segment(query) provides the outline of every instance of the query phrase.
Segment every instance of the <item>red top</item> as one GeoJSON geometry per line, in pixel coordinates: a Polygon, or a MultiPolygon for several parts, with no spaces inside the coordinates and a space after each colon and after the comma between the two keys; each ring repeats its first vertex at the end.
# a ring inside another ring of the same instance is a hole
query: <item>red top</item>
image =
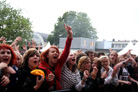
{"type": "MultiPolygon", "coordinates": [[[[61,86],[59,82],[60,80],[62,67],[66,61],[66,59],[67,59],[70,52],[71,42],[72,42],[72,38],[69,38],[67,37],[66,43],[63,51],[60,57],[57,62],[56,66],[55,67],[55,71],[56,85],[56,90],[61,90],[61,86]]],[[[41,69],[45,70],[47,82],[49,86],[49,88],[53,85],[54,81],[48,81],[48,74],[50,74],[52,69],[45,61],[41,61],[38,67],[41,69]]]]}

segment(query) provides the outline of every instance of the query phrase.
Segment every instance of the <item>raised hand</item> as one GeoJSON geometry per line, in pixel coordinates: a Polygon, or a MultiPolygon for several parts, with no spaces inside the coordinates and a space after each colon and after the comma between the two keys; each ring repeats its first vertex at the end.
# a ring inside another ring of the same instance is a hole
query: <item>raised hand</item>
{"type": "Polygon", "coordinates": [[[0,41],[4,41],[5,39],[5,37],[1,37],[0,40],[0,41]]]}
{"type": "Polygon", "coordinates": [[[0,85],[1,83],[3,87],[4,86],[5,86],[10,83],[10,80],[7,76],[3,75],[1,79],[0,85]]]}
{"type": "Polygon", "coordinates": [[[95,79],[98,72],[98,71],[97,67],[93,67],[93,71],[91,72],[91,76],[94,80],[95,79]]]}
{"type": "Polygon", "coordinates": [[[108,75],[107,72],[108,71],[104,71],[101,75],[101,78],[105,79],[108,75]]]}
{"type": "Polygon", "coordinates": [[[87,69],[86,71],[85,69],[83,78],[86,80],[89,76],[90,75],[87,69]]]}
{"type": "Polygon", "coordinates": [[[0,69],[2,69],[2,70],[7,68],[8,67],[7,63],[3,62],[1,62],[0,65],[0,69]]]}
{"type": "Polygon", "coordinates": [[[73,34],[72,29],[68,24],[67,27],[64,23],[64,28],[65,28],[68,34],[68,37],[71,38],[73,37],[73,34]]]}
{"type": "Polygon", "coordinates": [[[36,79],[36,85],[34,87],[35,90],[38,90],[41,86],[44,81],[44,75],[43,77],[42,75],[40,80],[39,78],[40,76],[37,76],[36,79]]]}
{"type": "Polygon", "coordinates": [[[52,73],[48,74],[48,81],[53,81],[55,77],[55,75],[51,72],[52,73]]]}

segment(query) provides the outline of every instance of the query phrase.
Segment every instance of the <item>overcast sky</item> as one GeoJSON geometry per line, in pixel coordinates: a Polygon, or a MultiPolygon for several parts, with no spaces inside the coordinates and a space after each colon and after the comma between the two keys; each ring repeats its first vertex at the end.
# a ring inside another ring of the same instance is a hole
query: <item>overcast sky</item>
{"type": "Polygon", "coordinates": [[[111,41],[113,38],[117,40],[134,40],[134,39],[138,40],[138,0],[7,0],[8,3],[13,7],[17,9],[22,9],[23,16],[24,16],[31,19],[29,20],[31,21],[33,26],[33,30],[36,32],[48,33],[49,34],[54,28],[54,24],[57,23],[57,19],[65,13],[65,12],[70,11],[74,11],[88,13],[86,14],[90,17],[92,24],[93,27],[96,28],[97,34],[99,38],[98,40],[102,40],[104,39],[108,41],[111,41]]]}

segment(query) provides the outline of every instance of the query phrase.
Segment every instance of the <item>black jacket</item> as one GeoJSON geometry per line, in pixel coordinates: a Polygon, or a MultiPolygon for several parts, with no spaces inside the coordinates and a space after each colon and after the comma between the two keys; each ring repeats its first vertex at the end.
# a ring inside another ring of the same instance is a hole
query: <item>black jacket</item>
{"type": "MultiPolygon", "coordinates": [[[[82,90],[81,92],[100,92],[100,85],[101,87],[104,83],[104,80],[99,77],[95,78],[97,79],[92,79],[91,76],[89,76],[86,82],[85,86],[82,90]]],[[[81,78],[82,80],[83,76],[83,72],[80,72],[81,78]]]]}
{"type": "Polygon", "coordinates": [[[46,78],[40,88],[36,91],[35,90],[33,87],[36,85],[36,77],[38,76],[32,75],[30,72],[32,71],[28,68],[19,68],[19,70],[17,72],[18,79],[17,84],[17,88],[16,92],[48,92],[48,86],[46,82],[46,78]]]}

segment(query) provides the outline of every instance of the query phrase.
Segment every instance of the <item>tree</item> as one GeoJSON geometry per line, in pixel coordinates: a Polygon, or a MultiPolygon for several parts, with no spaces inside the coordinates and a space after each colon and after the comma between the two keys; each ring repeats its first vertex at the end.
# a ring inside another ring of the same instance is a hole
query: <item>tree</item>
{"type": "Polygon", "coordinates": [[[22,39],[22,43],[20,43],[21,45],[26,41],[24,40],[28,40],[32,38],[33,37],[32,35],[33,31],[31,30],[32,26],[31,21],[30,23],[29,18],[25,18],[25,17],[21,15],[21,9],[17,10],[18,9],[15,9],[8,4],[6,4],[6,0],[2,0],[4,1],[0,1],[0,37],[2,36],[6,38],[6,40],[9,40],[14,41],[14,40],[17,36],[21,36],[23,40],[22,39]]]}
{"type": "Polygon", "coordinates": [[[90,38],[95,40],[99,37],[97,37],[97,31],[96,33],[95,28],[92,27],[91,21],[89,17],[88,17],[86,13],[71,11],[67,12],[66,11],[63,15],[63,16],[58,18],[58,22],[54,25],[54,31],[52,31],[50,35],[49,35],[47,40],[51,42],[51,44],[53,44],[58,45],[59,43],[59,38],[62,37],[66,37],[67,35],[66,31],[65,30],[63,24],[64,26],[64,22],[66,25],[70,25],[72,27],[73,33],[73,37],[81,37],[90,38]]]}

